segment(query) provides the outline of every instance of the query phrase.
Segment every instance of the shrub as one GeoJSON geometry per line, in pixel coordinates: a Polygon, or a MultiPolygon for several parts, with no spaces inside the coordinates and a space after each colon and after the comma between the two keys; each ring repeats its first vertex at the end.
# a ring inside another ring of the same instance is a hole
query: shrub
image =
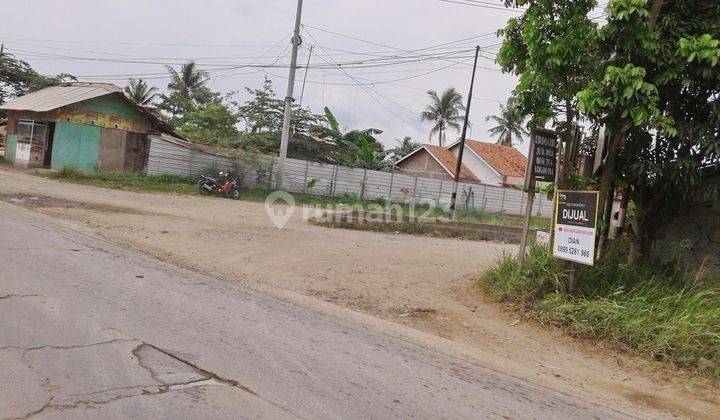
{"type": "Polygon", "coordinates": [[[572,294],[563,292],[562,287],[566,279],[562,262],[552,257],[548,249],[540,246],[530,248],[523,271],[518,269],[516,258],[507,255],[479,281],[481,286],[497,299],[515,303],[529,316],[541,322],[564,326],[574,335],[590,338],[600,338],[612,341],[657,360],[667,361],[676,366],[691,369],[720,380],[720,281],[700,281],[689,274],[676,272],[671,265],[651,264],[640,267],[621,265],[612,254],[594,267],[580,267],[577,273],[579,288],[572,294]]]}

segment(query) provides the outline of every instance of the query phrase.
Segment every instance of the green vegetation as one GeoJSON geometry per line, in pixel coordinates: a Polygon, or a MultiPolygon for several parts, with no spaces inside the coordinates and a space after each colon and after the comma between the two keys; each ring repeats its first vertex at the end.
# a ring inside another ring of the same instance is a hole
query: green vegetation
{"type": "Polygon", "coordinates": [[[445,146],[447,130],[451,129],[459,132],[461,128],[461,124],[464,119],[463,113],[465,109],[462,96],[455,88],[451,87],[444,90],[439,96],[435,90],[429,90],[427,94],[431,102],[420,115],[422,120],[432,122],[434,125],[429,134],[430,141],[436,133],[438,136],[438,145],[445,146]]]}
{"type": "Polygon", "coordinates": [[[161,175],[157,176],[138,174],[114,173],[86,173],[72,167],[65,167],[56,172],[52,172],[38,173],[38,175],[47,177],[53,179],[100,187],[140,192],[155,192],[181,194],[193,194],[197,192],[197,187],[195,182],[182,177],[171,175],[161,175]]]}
{"type": "Polygon", "coordinates": [[[581,337],[604,339],[657,360],[668,362],[676,367],[685,368],[715,379],[720,379],[720,282],[679,271],[674,264],[645,264],[638,267],[620,264],[621,257],[613,252],[594,267],[579,267],[577,274],[579,288],[570,294],[562,290],[568,279],[563,262],[552,257],[547,248],[535,245],[529,252],[524,270],[519,270],[515,257],[505,256],[499,264],[480,279],[480,285],[495,298],[516,305],[528,316],[541,322],[565,327],[573,334],[581,337]]]}

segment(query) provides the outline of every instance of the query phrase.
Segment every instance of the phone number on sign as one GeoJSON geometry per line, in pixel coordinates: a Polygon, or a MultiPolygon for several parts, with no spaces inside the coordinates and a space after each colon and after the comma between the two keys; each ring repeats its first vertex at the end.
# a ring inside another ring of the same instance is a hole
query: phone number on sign
{"type": "Polygon", "coordinates": [[[583,249],[583,250],[573,247],[566,246],[562,245],[558,245],[557,248],[557,252],[572,255],[579,255],[583,257],[589,257],[590,255],[590,251],[588,250],[583,249]]]}

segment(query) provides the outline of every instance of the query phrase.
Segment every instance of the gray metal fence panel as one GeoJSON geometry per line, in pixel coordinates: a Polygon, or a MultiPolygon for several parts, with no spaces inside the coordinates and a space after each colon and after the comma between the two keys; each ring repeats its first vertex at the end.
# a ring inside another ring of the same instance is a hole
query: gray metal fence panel
{"type": "MultiPolygon", "coordinates": [[[[291,192],[340,197],[344,195],[361,196],[369,200],[382,199],[388,202],[429,204],[448,207],[453,190],[453,181],[411,176],[405,174],[346,167],[294,159],[286,159],[284,186],[291,192]]],[[[232,158],[190,149],[161,139],[151,139],[147,172],[152,175],[167,174],[194,177],[207,166],[214,165],[222,169],[230,168],[234,163],[232,158]]],[[[476,210],[514,215],[523,215],[527,204],[527,195],[522,190],[479,183],[461,182],[458,188],[457,209],[476,210]]],[[[276,177],[276,167],[272,158],[263,158],[257,167],[239,167],[239,175],[243,186],[269,188],[276,177]]],[[[536,194],[532,215],[551,218],[554,204],[543,194],[536,194]]]]}

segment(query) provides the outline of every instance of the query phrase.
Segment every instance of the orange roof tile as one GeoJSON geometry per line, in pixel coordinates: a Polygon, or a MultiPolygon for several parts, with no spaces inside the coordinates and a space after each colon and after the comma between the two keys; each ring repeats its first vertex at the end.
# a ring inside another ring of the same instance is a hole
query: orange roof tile
{"type": "MultiPolygon", "coordinates": [[[[432,155],[454,176],[457,163],[457,156],[452,152],[442,147],[429,144],[425,144],[424,148],[432,155]]],[[[475,174],[468,169],[463,163],[460,172],[460,178],[465,180],[474,181],[480,181],[475,174]]]]}
{"type": "Polygon", "coordinates": [[[501,176],[520,177],[524,177],[527,165],[527,158],[519,151],[512,147],[504,146],[492,143],[483,142],[472,140],[466,140],[466,145],[484,160],[498,172],[501,176]]]}

